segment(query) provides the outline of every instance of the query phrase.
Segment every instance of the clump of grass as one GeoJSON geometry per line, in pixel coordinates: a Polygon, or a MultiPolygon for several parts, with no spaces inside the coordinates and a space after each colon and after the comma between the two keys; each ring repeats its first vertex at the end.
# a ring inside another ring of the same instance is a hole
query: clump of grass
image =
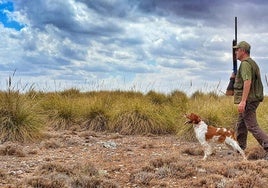
{"type": "Polygon", "coordinates": [[[186,178],[194,176],[196,174],[196,170],[192,163],[186,160],[187,161],[178,161],[178,159],[173,157],[169,158],[158,158],[150,161],[150,166],[151,166],[156,169],[155,170],[156,173],[160,173],[159,170],[159,169],[163,169],[161,173],[166,172],[166,174],[162,174],[162,176],[168,177],[166,176],[173,177],[174,177],[182,179],[186,179],[186,178]]]}
{"type": "Polygon", "coordinates": [[[257,173],[253,171],[246,174],[240,175],[240,176],[233,180],[230,184],[235,185],[238,187],[256,187],[263,188],[267,187],[267,181],[263,180],[261,176],[257,173]]]}
{"type": "Polygon", "coordinates": [[[188,141],[197,141],[196,136],[194,132],[193,127],[192,125],[184,125],[182,122],[181,125],[179,129],[178,130],[177,134],[180,138],[180,139],[188,141]]]}
{"type": "Polygon", "coordinates": [[[192,148],[187,148],[183,150],[182,153],[184,153],[188,155],[197,156],[198,156],[202,155],[203,157],[204,153],[202,149],[192,148]]]}
{"type": "Polygon", "coordinates": [[[168,98],[171,103],[171,105],[175,106],[179,112],[180,113],[185,113],[187,110],[187,108],[189,100],[186,94],[183,92],[176,90],[172,92],[171,93],[168,97],[168,98]]]}
{"type": "Polygon", "coordinates": [[[199,90],[197,91],[196,91],[191,95],[191,99],[196,100],[200,98],[204,98],[202,97],[206,96],[206,94],[199,90]]]}
{"type": "Polygon", "coordinates": [[[24,152],[22,147],[16,144],[8,143],[0,147],[0,155],[7,155],[11,156],[24,157],[26,156],[26,153],[24,152]]]}
{"type": "Polygon", "coordinates": [[[35,102],[33,96],[29,97],[30,96],[20,94],[19,90],[14,89],[11,84],[12,82],[10,76],[9,81],[8,90],[0,93],[0,139],[2,142],[11,141],[18,141],[22,142],[29,141],[33,141],[41,137],[41,131],[43,123],[43,118],[42,113],[39,107],[35,102]]]}
{"type": "Polygon", "coordinates": [[[56,140],[52,138],[53,139],[45,140],[47,141],[42,141],[40,145],[42,147],[40,148],[51,149],[55,149],[61,147],[61,144],[56,140]]]}
{"type": "MultiPolygon", "coordinates": [[[[205,177],[201,177],[194,179],[192,179],[188,184],[187,182],[187,186],[194,187],[213,187],[222,188],[226,187],[227,183],[227,180],[222,177],[221,175],[215,174],[211,174],[205,177]]],[[[235,186],[229,186],[232,187],[237,187],[235,186]]]]}
{"type": "Polygon", "coordinates": [[[67,166],[69,165],[53,162],[55,163],[51,162],[44,164],[37,168],[35,176],[26,178],[22,184],[26,187],[30,186],[33,187],[41,187],[48,188],[53,187],[57,188],[68,187],[104,187],[117,188],[118,186],[115,182],[110,181],[103,177],[99,174],[99,170],[95,167],[93,163],[87,161],[84,163],[76,163],[78,164],[67,166]]]}
{"type": "Polygon", "coordinates": [[[51,174],[51,173],[55,172],[68,175],[71,175],[73,172],[71,168],[67,166],[64,166],[59,163],[49,162],[51,163],[47,163],[42,165],[38,168],[38,172],[43,175],[51,174]]]}
{"type": "Polygon", "coordinates": [[[71,183],[71,187],[83,187],[96,188],[101,187],[114,188],[118,188],[119,186],[115,183],[111,181],[107,180],[104,180],[100,178],[96,177],[89,177],[85,175],[81,175],[83,176],[78,176],[73,178],[71,183]]]}
{"type": "Polygon", "coordinates": [[[87,117],[87,120],[81,125],[86,129],[87,129],[99,132],[107,130],[108,119],[105,114],[102,110],[94,110],[90,111],[87,117]]]}
{"type": "Polygon", "coordinates": [[[99,175],[99,171],[98,170],[93,163],[92,163],[88,161],[86,161],[86,162],[82,164],[80,163],[76,164],[74,167],[74,168],[78,174],[87,174],[89,176],[97,176],[99,175]]]}
{"type": "Polygon", "coordinates": [[[257,146],[253,147],[248,150],[248,154],[247,156],[248,160],[256,160],[264,158],[265,154],[265,153],[264,149],[260,146],[257,146]]]}
{"type": "Polygon", "coordinates": [[[197,174],[196,169],[196,167],[192,164],[188,162],[190,161],[178,162],[177,161],[169,164],[168,167],[170,168],[170,172],[171,176],[176,178],[179,179],[186,179],[195,176],[197,174]]]}
{"type": "Polygon", "coordinates": [[[49,125],[50,126],[56,130],[64,130],[69,129],[77,125],[78,123],[78,111],[79,107],[76,103],[75,99],[73,99],[56,94],[48,97],[47,97],[43,103],[43,107],[46,112],[47,112],[49,125]]]}
{"type": "Polygon", "coordinates": [[[69,88],[71,89],[67,89],[58,93],[60,95],[66,97],[75,97],[75,98],[79,96],[80,94],[80,90],[76,88],[69,88]]]}
{"type": "Polygon", "coordinates": [[[154,174],[149,172],[139,171],[137,172],[131,173],[130,178],[130,182],[140,185],[147,186],[151,185],[150,184],[150,183],[154,177],[154,174]]]}
{"type": "Polygon", "coordinates": [[[142,185],[150,186],[154,180],[164,179],[165,178],[186,179],[191,178],[197,174],[196,166],[190,161],[184,160],[186,161],[178,161],[178,158],[172,157],[168,158],[157,158],[150,161],[149,162],[149,166],[144,167],[140,170],[134,171],[136,172],[131,173],[130,178],[130,182],[140,185],[144,186],[142,185]]]}
{"type": "Polygon", "coordinates": [[[119,133],[128,135],[137,134],[146,134],[151,133],[156,134],[157,132],[161,132],[161,126],[151,118],[150,117],[149,115],[141,112],[137,110],[133,110],[135,111],[126,112],[118,116],[115,123],[114,124],[114,131],[119,133]]]}
{"type": "Polygon", "coordinates": [[[146,98],[122,98],[113,104],[113,108],[109,112],[110,121],[109,126],[109,130],[112,132],[118,132],[122,134],[128,134],[126,135],[137,134],[161,134],[176,133],[176,123],[175,125],[177,115],[176,111],[171,105],[170,107],[166,105],[153,104],[146,98]]]}
{"type": "Polygon", "coordinates": [[[168,100],[167,96],[161,93],[158,93],[154,91],[150,91],[146,94],[146,98],[147,96],[149,100],[154,104],[160,105],[163,104],[168,101],[168,100]]]}
{"type": "Polygon", "coordinates": [[[74,187],[105,187],[116,188],[119,186],[115,183],[110,181],[103,178],[102,177],[98,170],[93,163],[87,161],[84,163],[79,163],[73,167],[75,174],[76,175],[72,176],[71,186],[74,187]]]}
{"type": "Polygon", "coordinates": [[[196,160],[183,156],[181,159],[179,155],[178,157],[162,157],[150,160],[148,165],[144,166],[139,170],[132,172],[130,176],[130,181],[135,184],[142,186],[153,186],[153,183],[156,182],[161,183],[161,179],[163,179],[162,182],[169,178],[169,182],[181,182],[180,186],[185,187],[234,187],[234,185],[240,187],[267,187],[267,170],[268,163],[263,160],[251,161],[235,162],[232,160],[221,163],[217,160],[206,161],[202,162],[203,161],[196,162],[196,160]]]}
{"type": "Polygon", "coordinates": [[[35,176],[28,179],[25,184],[28,186],[34,187],[51,188],[51,187],[56,188],[63,188],[68,187],[68,184],[66,182],[68,181],[68,177],[63,175],[56,174],[52,174],[46,177],[40,176],[35,176]]]}

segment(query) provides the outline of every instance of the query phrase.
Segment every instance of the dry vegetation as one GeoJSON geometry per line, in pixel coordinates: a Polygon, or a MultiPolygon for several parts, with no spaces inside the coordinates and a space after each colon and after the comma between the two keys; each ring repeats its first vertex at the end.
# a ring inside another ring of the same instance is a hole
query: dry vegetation
{"type": "MultiPolygon", "coordinates": [[[[178,90],[166,95],[152,91],[144,94],[138,92],[108,91],[90,92],[82,93],[75,89],[66,90],[61,92],[47,93],[32,91],[21,93],[9,85],[8,90],[0,92],[0,132],[0,187],[33,187],[37,188],[78,187],[174,187],[266,187],[268,180],[268,162],[261,160],[265,152],[250,137],[249,146],[246,151],[249,161],[243,161],[240,155],[231,151],[224,146],[216,146],[215,154],[206,161],[201,161],[203,153],[199,144],[194,138],[192,127],[183,125],[184,121],[183,114],[187,112],[194,112],[201,115],[207,123],[218,126],[232,128],[235,124],[237,113],[231,97],[219,96],[214,93],[205,94],[201,92],[196,92],[190,97],[178,90]]],[[[265,125],[268,119],[266,113],[268,109],[267,97],[258,110],[258,118],[261,127],[268,131],[265,125]]]]}

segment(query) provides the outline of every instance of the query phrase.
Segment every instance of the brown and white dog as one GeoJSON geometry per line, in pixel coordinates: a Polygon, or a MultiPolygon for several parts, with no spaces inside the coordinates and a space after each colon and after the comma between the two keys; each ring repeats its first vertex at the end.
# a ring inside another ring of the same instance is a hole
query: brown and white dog
{"type": "Polygon", "coordinates": [[[189,114],[185,114],[185,117],[189,120],[184,123],[188,123],[193,124],[194,129],[196,136],[196,137],[204,149],[204,155],[203,160],[206,160],[207,157],[212,154],[212,149],[211,142],[224,143],[240,153],[246,161],[247,159],[244,152],[240,147],[235,138],[235,136],[234,131],[230,130],[228,130],[225,128],[218,128],[211,126],[207,125],[199,116],[193,113],[189,114]]]}

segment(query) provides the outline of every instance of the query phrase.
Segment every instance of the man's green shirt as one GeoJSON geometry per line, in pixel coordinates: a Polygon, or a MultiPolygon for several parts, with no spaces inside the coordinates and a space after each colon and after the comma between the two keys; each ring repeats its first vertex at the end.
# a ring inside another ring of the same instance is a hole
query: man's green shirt
{"type": "Polygon", "coordinates": [[[263,99],[263,86],[261,80],[260,71],[258,66],[255,61],[250,58],[247,59],[241,62],[240,66],[235,79],[234,90],[234,102],[235,104],[239,104],[241,102],[243,90],[244,81],[249,80],[251,80],[251,85],[249,93],[247,100],[247,102],[260,101],[264,100],[263,99]]]}

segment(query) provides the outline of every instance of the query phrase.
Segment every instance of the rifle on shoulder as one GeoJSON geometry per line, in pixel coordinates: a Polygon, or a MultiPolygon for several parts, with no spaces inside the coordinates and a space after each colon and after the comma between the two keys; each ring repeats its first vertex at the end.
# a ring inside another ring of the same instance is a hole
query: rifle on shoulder
{"type": "Polygon", "coordinates": [[[232,42],[232,48],[233,62],[233,73],[230,79],[229,83],[227,87],[226,94],[227,96],[231,96],[234,95],[234,87],[235,77],[237,73],[237,60],[235,52],[236,48],[235,50],[233,47],[237,45],[237,17],[235,17],[235,38],[232,42]]]}

